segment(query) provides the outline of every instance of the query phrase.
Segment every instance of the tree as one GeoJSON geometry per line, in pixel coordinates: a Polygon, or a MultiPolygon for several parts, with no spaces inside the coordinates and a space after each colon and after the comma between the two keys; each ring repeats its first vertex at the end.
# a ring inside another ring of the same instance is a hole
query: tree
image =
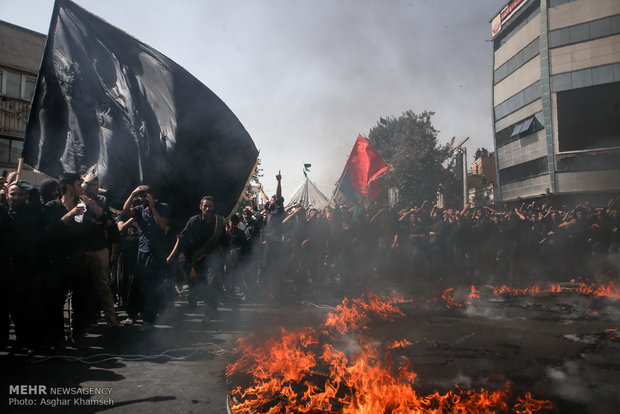
{"type": "Polygon", "coordinates": [[[251,178],[244,189],[239,201],[236,207],[236,212],[242,212],[245,207],[251,206],[251,200],[256,199],[255,188],[256,183],[258,183],[261,176],[263,176],[262,172],[261,163],[261,159],[257,157],[256,167],[252,173],[252,177],[251,178]]]}
{"type": "Polygon", "coordinates": [[[379,178],[383,193],[386,193],[388,188],[396,187],[399,191],[399,199],[408,204],[419,204],[426,200],[433,202],[440,187],[454,179],[452,149],[449,144],[442,146],[437,143],[437,132],[430,121],[435,112],[425,111],[418,115],[409,110],[397,118],[387,117],[382,117],[375,127],[371,128],[368,137],[369,141],[379,152],[390,167],[389,171],[379,178]]]}

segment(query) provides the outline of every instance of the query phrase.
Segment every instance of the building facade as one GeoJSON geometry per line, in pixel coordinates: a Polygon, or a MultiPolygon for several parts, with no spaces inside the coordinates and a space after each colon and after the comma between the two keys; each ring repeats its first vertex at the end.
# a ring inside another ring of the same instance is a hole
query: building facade
{"type": "Polygon", "coordinates": [[[495,196],[497,179],[496,174],[496,165],[494,153],[490,153],[484,148],[476,150],[471,168],[471,172],[468,174],[467,183],[468,196],[467,201],[471,206],[477,207],[494,204],[497,201],[495,196]]]}
{"type": "MultiPolygon", "coordinates": [[[[18,165],[18,160],[22,151],[25,131],[40,65],[47,36],[0,20],[0,170],[15,171],[18,165]]],[[[38,184],[43,177],[25,168],[20,178],[38,184]]]]}
{"type": "Polygon", "coordinates": [[[620,0],[512,0],[492,19],[493,49],[493,121],[499,198],[504,201],[536,197],[547,194],[580,200],[595,196],[603,197],[620,192],[620,0]]]}

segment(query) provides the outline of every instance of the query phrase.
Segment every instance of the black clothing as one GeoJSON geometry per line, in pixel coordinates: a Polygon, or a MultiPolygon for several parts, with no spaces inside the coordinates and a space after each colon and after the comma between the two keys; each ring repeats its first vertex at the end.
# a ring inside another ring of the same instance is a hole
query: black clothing
{"type": "Polygon", "coordinates": [[[53,341],[60,341],[64,334],[64,325],[63,308],[68,290],[71,289],[71,304],[73,311],[72,326],[74,338],[83,334],[87,326],[95,321],[96,295],[93,284],[87,273],[85,255],[86,246],[89,234],[87,225],[74,219],[65,224],[61,219],[68,211],[59,199],[48,202],[44,207],[43,214],[47,236],[47,242],[50,262],[45,284],[47,289],[44,314],[47,319],[48,335],[53,341]]]}
{"type": "MultiPolygon", "coordinates": [[[[148,206],[139,205],[132,208],[137,214],[136,219],[139,229],[139,252],[152,253],[157,257],[165,259],[170,249],[170,244],[165,233],[155,221],[153,214],[148,206]]],[[[167,203],[157,202],[155,207],[160,216],[166,218],[170,218],[170,210],[167,203]]]]}
{"type": "MultiPolygon", "coordinates": [[[[191,217],[186,224],[184,229],[178,234],[180,250],[191,255],[191,251],[201,248],[214,234],[216,223],[216,215],[212,216],[210,221],[208,223],[202,213],[191,217]]],[[[218,245],[223,248],[229,247],[229,242],[227,234],[223,227],[218,239],[218,245]]],[[[220,215],[219,220],[225,220],[220,215]]]]}

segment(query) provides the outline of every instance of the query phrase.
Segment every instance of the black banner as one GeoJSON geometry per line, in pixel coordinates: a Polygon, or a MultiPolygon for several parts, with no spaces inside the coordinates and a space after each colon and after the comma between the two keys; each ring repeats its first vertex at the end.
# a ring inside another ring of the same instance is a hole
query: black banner
{"type": "Polygon", "coordinates": [[[178,214],[197,213],[200,198],[204,195],[215,196],[217,214],[226,215],[231,211],[242,192],[257,159],[258,152],[250,136],[232,111],[211,91],[183,68],[162,54],[68,0],[57,0],[55,6],[26,134],[23,152],[24,161],[34,168],[52,176],[65,172],[97,172],[102,187],[107,188],[112,206],[119,207],[131,191],[139,184],[152,185],[159,199],[169,202],[178,214]]]}

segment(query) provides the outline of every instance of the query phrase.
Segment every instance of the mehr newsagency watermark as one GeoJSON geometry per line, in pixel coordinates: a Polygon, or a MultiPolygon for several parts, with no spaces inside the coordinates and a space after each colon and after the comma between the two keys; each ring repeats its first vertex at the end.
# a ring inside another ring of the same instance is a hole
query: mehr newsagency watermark
{"type": "Polygon", "coordinates": [[[102,387],[49,387],[45,385],[9,385],[9,393],[8,403],[9,407],[26,406],[35,407],[49,407],[51,408],[65,406],[111,406],[115,404],[111,396],[112,392],[112,388],[102,387]]]}

